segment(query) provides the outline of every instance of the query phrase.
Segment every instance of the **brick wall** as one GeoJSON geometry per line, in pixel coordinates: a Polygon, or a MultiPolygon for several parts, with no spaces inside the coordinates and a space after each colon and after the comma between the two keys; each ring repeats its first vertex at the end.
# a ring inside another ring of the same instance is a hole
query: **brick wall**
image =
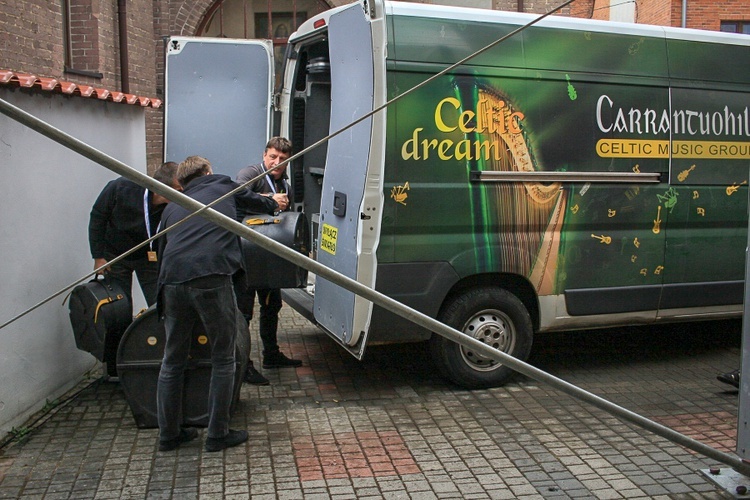
{"type": "Polygon", "coordinates": [[[45,0],[24,0],[14,3],[18,6],[11,9],[8,1],[0,5],[0,64],[3,68],[21,72],[34,73],[46,76],[60,77],[62,73],[63,47],[63,18],[59,3],[45,0]]]}
{"type": "MultiPolygon", "coordinates": [[[[195,35],[198,25],[214,0],[140,0],[152,5],[152,26],[151,61],[153,69],[152,95],[164,100],[165,38],[175,35],[190,36],[195,35]]],[[[153,171],[163,160],[164,110],[147,110],[147,127],[146,131],[149,172],[153,171]]]]}
{"type": "Polygon", "coordinates": [[[592,16],[594,5],[594,0],[576,0],[570,7],[570,11],[569,15],[572,17],[583,18],[591,18],[592,16]]]}
{"type": "Polygon", "coordinates": [[[636,5],[636,19],[638,23],[655,25],[672,26],[673,4],[676,4],[679,10],[679,3],[672,0],[637,0],[636,5]]]}
{"type": "Polygon", "coordinates": [[[156,69],[153,56],[154,24],[150,16],[144,16],[143,12],[151,12],[153,8],[151,0],[126,0],[127,24],[127,38],[128,66],[130,93],[154,96],[155,89],[156,69]]]}
{"type": "MultiPolygon", "coordinates": [[[[164,38],[170,34],[169,0],[154,0],[152,8],[153,12],[153,23],[152,60],[154,69],[153,96],[163,100],[164,96],[164,38]]],[[[159,165],[163,158],[163,110],[147,110],[146,132],[147,140],[147,152],[149,163],[149,171],[151,172],[159,165]]]]}
{"type": "MultiPolygon", "coordinates": [[[[720,28],[720,21],[746,21],[750,22],[750,3],[746,0],[724,0],[720,1],[702,0],[689,0],[687,6],[687,27],[708,30],[714,30],[718,31],[720,28]]],[[[673,26],[679,26],[681,21],[681,10],[679,7],[675,15],[673,10],[673,26]]]]}
{"type": "MultiPolygon", "coordinates": [[[[519,3],[522,12],[529,13],[543,14],[559,6],[565,0],[494,0],[493,5],[493,10],[519,11],[519,3]]],[[[560,10],[559,15],[568,15],[572,6],[566,6],[565,8],[560,10]]],[[[432,3],[439,3],[437,0],[432,3]]],[[[570,5],[573,5],[577,2],[574,2],[570,5]]]]}

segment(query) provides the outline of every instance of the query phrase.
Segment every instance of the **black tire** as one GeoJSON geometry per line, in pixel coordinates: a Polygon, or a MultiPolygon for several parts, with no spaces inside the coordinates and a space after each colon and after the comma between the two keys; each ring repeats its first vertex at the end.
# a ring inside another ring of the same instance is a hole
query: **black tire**
{"type": "MultiPolygon", "coordinates": [[[[440,321],[476,339],[493,346],[520,360],[526,360],[530,353],[533,340],[533,326],[528,312],[520,300],[510,292],[496,287],[481,287],[468,290],[453,298],[445,304],[439,316],[440,321]]],[[[437,334],[433,334],[430,343],[431,356],[442,376],[460,386],[471,389],[502,386],[515,372],[499,362],[481,355],[437,334]]]]}

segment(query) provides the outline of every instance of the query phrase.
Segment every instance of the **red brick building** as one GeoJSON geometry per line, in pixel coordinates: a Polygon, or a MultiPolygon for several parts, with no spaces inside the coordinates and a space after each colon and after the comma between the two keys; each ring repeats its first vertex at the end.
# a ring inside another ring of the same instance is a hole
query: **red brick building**
{"type": "MultiPolygon", "coordinates": [[[[280,48],[298,23],[326,9],[349,2],[344,0],[159,0],[19,0],[0,3],[0,69],[30,74],[112,90],[163,99],[164,39],[171,35],[197,35],[260,38],[272,38],[280,48]]],[[[636,0],[629,2],[618,0],[577,0],[561,11],[562,15],[714,30],[729,30],[750,33],[750,3],[746,0],[636,0]]],[[[560,3],[550,0],[424,0],[419,3],[439,3],[538,13],[546,12],[560,3]]],[[[163,109],[147,109],[147,153],[150,170],[162,160],[163,109]]]]}
{"type": "Polygon", "coordinates": [[[637,0],[626,2],[619,0],[576,0],[571,7],[571,16],[605,20],[617,20],[636,23],[719,31],[726,31],[750,34],[750,3],[746,0],[727,0],[720,2],[713,0],[637,0]]]}

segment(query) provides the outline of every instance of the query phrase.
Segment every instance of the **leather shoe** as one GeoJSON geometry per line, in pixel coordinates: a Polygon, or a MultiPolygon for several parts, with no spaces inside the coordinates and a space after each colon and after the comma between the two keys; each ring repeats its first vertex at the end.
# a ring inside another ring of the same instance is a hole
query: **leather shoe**
{"type": "Polygon", "coordinates": [[[180,444],[194,440],[198,435],[198,431],[193,428],[181,428],[179,435],[175,438],[167,440],[160,440],[159,445],[159,451],[170,451],[176,449],[180,444]]]}
{"type": "Polygon", "coordinates": [[[740,380],[740,370],[738,369],[731,372],[725,373],[717,376],[717,379],[722,382],[734,386],[735,388],[739,388],[740,380]]]}
{"type": "Polygon", "coordinates": [[[244,378],[244,381],[249,384],[262,386],[271,384],[267,378],[266,378],[252,366],[248,364],[244,378]]]}
{"type": "Polygon", "coordinates": [[[263,368],[265,369],[269,368],[290,367],[298,367],[302,365],[302,361],[295,359],[291,359],[286,356],[280,352],[278,352],[264,357],[263,362],[263,368]]]}
{"type": "Polygon", "coordinates": [[[227,435],[222,438],[215,438],[207,437],[204,448],[206,452],[215,452],[223,450],[227,448],[233,447],[245,442],[248,438],[248,433],[243,430],[239,431],[230,429],[227,435]]]}

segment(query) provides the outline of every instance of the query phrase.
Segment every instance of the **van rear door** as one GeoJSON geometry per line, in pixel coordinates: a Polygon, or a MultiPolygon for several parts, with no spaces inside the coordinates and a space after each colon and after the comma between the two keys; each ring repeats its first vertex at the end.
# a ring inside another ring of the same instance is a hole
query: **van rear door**
{"type": "MultiPolygon", "coordinates": [[[[385,112],[364,120],[331,139],[328,146],[320,210],[317,258],[320,263],[368,286],[374,287],[376,266],[375,251],[378,239],[382,201],[382,179],[385,112]]],[[[359,4],[330,15],[328,28],[331,81],[331,109],[330,132],[336,132],[370,112],[384,97],[385,64],[382,13],[374,20],[367,17],[359,4]]],[[[322,278],[316,280],[313,310],[315,320],[356,357],[363,356],[365,335],[369,327],[373,304],[322,278]]]]}
{"type": "Polygon", "coordinates": [[[272,87],[274,79],[271,41],[261,40],[245,40],[201,37],[172,37],[168,42],[165,76],[165,160],[179,163],[188,156],[197,155],[207,158],[211,163],[214,171],[234,178],[241,168],[261,161],[264,147],[270,135],[272,87]]]}

